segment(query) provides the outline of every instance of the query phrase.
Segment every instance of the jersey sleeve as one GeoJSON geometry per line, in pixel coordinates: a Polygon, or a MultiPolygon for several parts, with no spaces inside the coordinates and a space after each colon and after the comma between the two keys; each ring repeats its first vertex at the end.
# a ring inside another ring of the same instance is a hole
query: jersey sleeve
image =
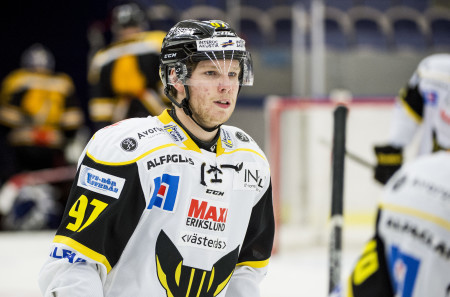
{"type": "Polygon", "coordinates": [[[422,122],[424,106],[422,95],[420,93],[417,85],[408,84],[407,86],[400,91],[395,104],[392,124],[389,136],[389,143],[394,146],[399,147],[403,147],[409,144],[412,140],[417,131],[419,126],[422,122]]]}
{"type": "MultiPolygon", "coordinates": [[[[394,295],[391,283],[385,251],[384,243],[377,231],[372,239],[367,242],[357,261],[352,270],[347,282],[339,284],[329,296],[332,297],[341,297],[345,296],[352,297],[376,297],[380,296],[387,297],[393,297],[394,295]]],[[[379,211],[377,221],[378,224],[380,213],[379,211]]]]}
{"type": "Polygon", "coordinates": [[[390,280],[384,248],[383,242],[379,236],[376,236],[367,243],[350,276],[348,280],[348,292],[347,296],[360,297],[375,297],[379,296],[392,297],[394,296],[390,280]]]}
{"type": "Polygon", "coordinates": [[[71,296],[104,296],[99,293],[92,294],[86,293],[90,290],[101,292],[102,283],[111,269],[115,266],[137,225],[145,206],[145,200],[139,177],[136,163],[112,166],[95,162],[87,153],[81,162],[72,187],[61,224],[56,233],[48,260],[41,270],[39,283],[44,296],[65,296],[66,291],[71,296]]]}
{"type": "Polygon", "coordinates": [[[275,227],[272,198],[272,187],[270,182],[269,186],[263,196],[253,208],[245,239],[238,259],[238,263],[234,273],[230,281],[226,296],[240,297],[241,296],[260,296],[259,289],[259,284],[267,272],[268,264],[273,245],[275,227]]]}

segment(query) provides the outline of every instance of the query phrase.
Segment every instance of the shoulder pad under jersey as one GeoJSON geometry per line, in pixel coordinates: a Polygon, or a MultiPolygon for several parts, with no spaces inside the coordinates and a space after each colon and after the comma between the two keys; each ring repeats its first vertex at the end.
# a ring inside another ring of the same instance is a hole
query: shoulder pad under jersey
{"type": "Polygon", "coordinates": [[[145,118],[133,118],[121,121],[106,127],[96,132],[87,149],[86,154],[95,161],[107,164],[123,164],[135,162],[144,156],[148,152],[157,147],[172,141],[165,131],[160,121],[155,117],[150,116],[145,118]]]}
{"type": "Polygon", "coordinates": [[[245,150],[253,152],[261,157],[262,159],[267,160],[267,159],[263,151],[253,139],[253,138],[241,129],[233,126],[223,125],[222,124],[220,133],[221,143],[222,148],[226,151],[241,150],[245,150]]]}

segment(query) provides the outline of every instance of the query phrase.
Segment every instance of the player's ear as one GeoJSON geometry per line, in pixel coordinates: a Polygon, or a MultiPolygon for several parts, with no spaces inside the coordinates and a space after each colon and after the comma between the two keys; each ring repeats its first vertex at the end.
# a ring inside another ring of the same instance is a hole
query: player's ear
{"type": "Polygon", "coordinates": [[[179,93],[184,94],[185,90],[184,91],[184,86],[181,82],[177,76],[174,68],[173,67],[170,71],[169,78],[173,87],[176,89],[177,93],[179,93]]]}

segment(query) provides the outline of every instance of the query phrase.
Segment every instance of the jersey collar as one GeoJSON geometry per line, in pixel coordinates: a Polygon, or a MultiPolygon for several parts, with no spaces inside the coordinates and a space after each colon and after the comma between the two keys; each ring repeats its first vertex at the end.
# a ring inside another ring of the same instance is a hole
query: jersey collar
{"type": "MultiPolygon", "coordinates": [[[[201,153],[201,151],[199,147],[186,130],[180,125],[177,122],[169,113],[168,109],[165,109],[158,117],[158,118],[164,125],[173,124],[177,125],[179,129],[181,129],[185,135],[187,139],[186,140],[182,142],[189,150],[192,150],[201,153]]],[[[216,147],[216,155],[218,156],[224,153],[225,149],[222,146],[221,135],[221,131],[219,131],[219,137],[217,138],[216,147]]]]}

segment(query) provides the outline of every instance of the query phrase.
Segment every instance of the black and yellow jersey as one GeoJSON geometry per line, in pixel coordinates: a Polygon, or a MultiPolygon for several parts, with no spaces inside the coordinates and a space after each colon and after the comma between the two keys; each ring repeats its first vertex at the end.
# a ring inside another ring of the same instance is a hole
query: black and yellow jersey
{"type": "Polygon", "coordinates": [[[346,283],[341,284],[341,288],[336,290],[330,297],[383,297],[406,296],[411,297],[434,296],[449,296],[450,288],[449,276],[450,272],[450,198],[450,151],[441,151],[416,158],[413,162],[405,163],[399,171],[390,179],[385,188],[379,204],[374,236],[365,246],[346,283]]]}
{"type": "Polygon", "coordinates": [[[441,132],[440,121],[442,116],[441,110],[450,95],[450,54],[434,54],[423,59],[419,64],[406,86],[401,89],[397,98],[391,127],[388,142],[392,146],[402,148],[410,144],[418,133],[419,129],[422,131],[418,152],[420,155],[429,153],[441,149],[441,146],[450,147],[450,141],[441,132]]]}
{"type": "Polygon", "coordinates": [[[89,105],[90,116],[96,127],[101,128],[109,124],[126,118],[153,115],[157,115],[163,110],[162,95],[162,84],[159,77],[159,55],[163,39],[166,33],[161,31],[151,31],[138,33],[127,39],[113,43],[95,54],[91,62],[88,78],[91,89],[91,93],[89,105]]]}
{"type": "Polygon", "coordinates": [[[6,77],[2,85],[1,96],[0,123],[10,130],[8,139],[11,146],[36,146],[54,148],[60,148],[64,146],[67,134],[73,134],[84,122],[83,114],[75,94],[75,89],[72,80],[68,75],[61,73],[31,71],[26,69],[18,69],[6,77]]]}
{"type": "Polygon", "coordinates": [[[80,159],[77,173],[62,222],[55,236],[48,259],[40,273],[40,285],[44,296],[106,296],[110,297],[147,296],[209,296],[260,297],[258,284],[266,273],[273,243],[274,223],[269,165],[265,155],[251,137],[238,128],[222,125],[215,152],[201,149],[165,110],[160,116],[128,119],[99,130],[90,141],[80,159]]]}

